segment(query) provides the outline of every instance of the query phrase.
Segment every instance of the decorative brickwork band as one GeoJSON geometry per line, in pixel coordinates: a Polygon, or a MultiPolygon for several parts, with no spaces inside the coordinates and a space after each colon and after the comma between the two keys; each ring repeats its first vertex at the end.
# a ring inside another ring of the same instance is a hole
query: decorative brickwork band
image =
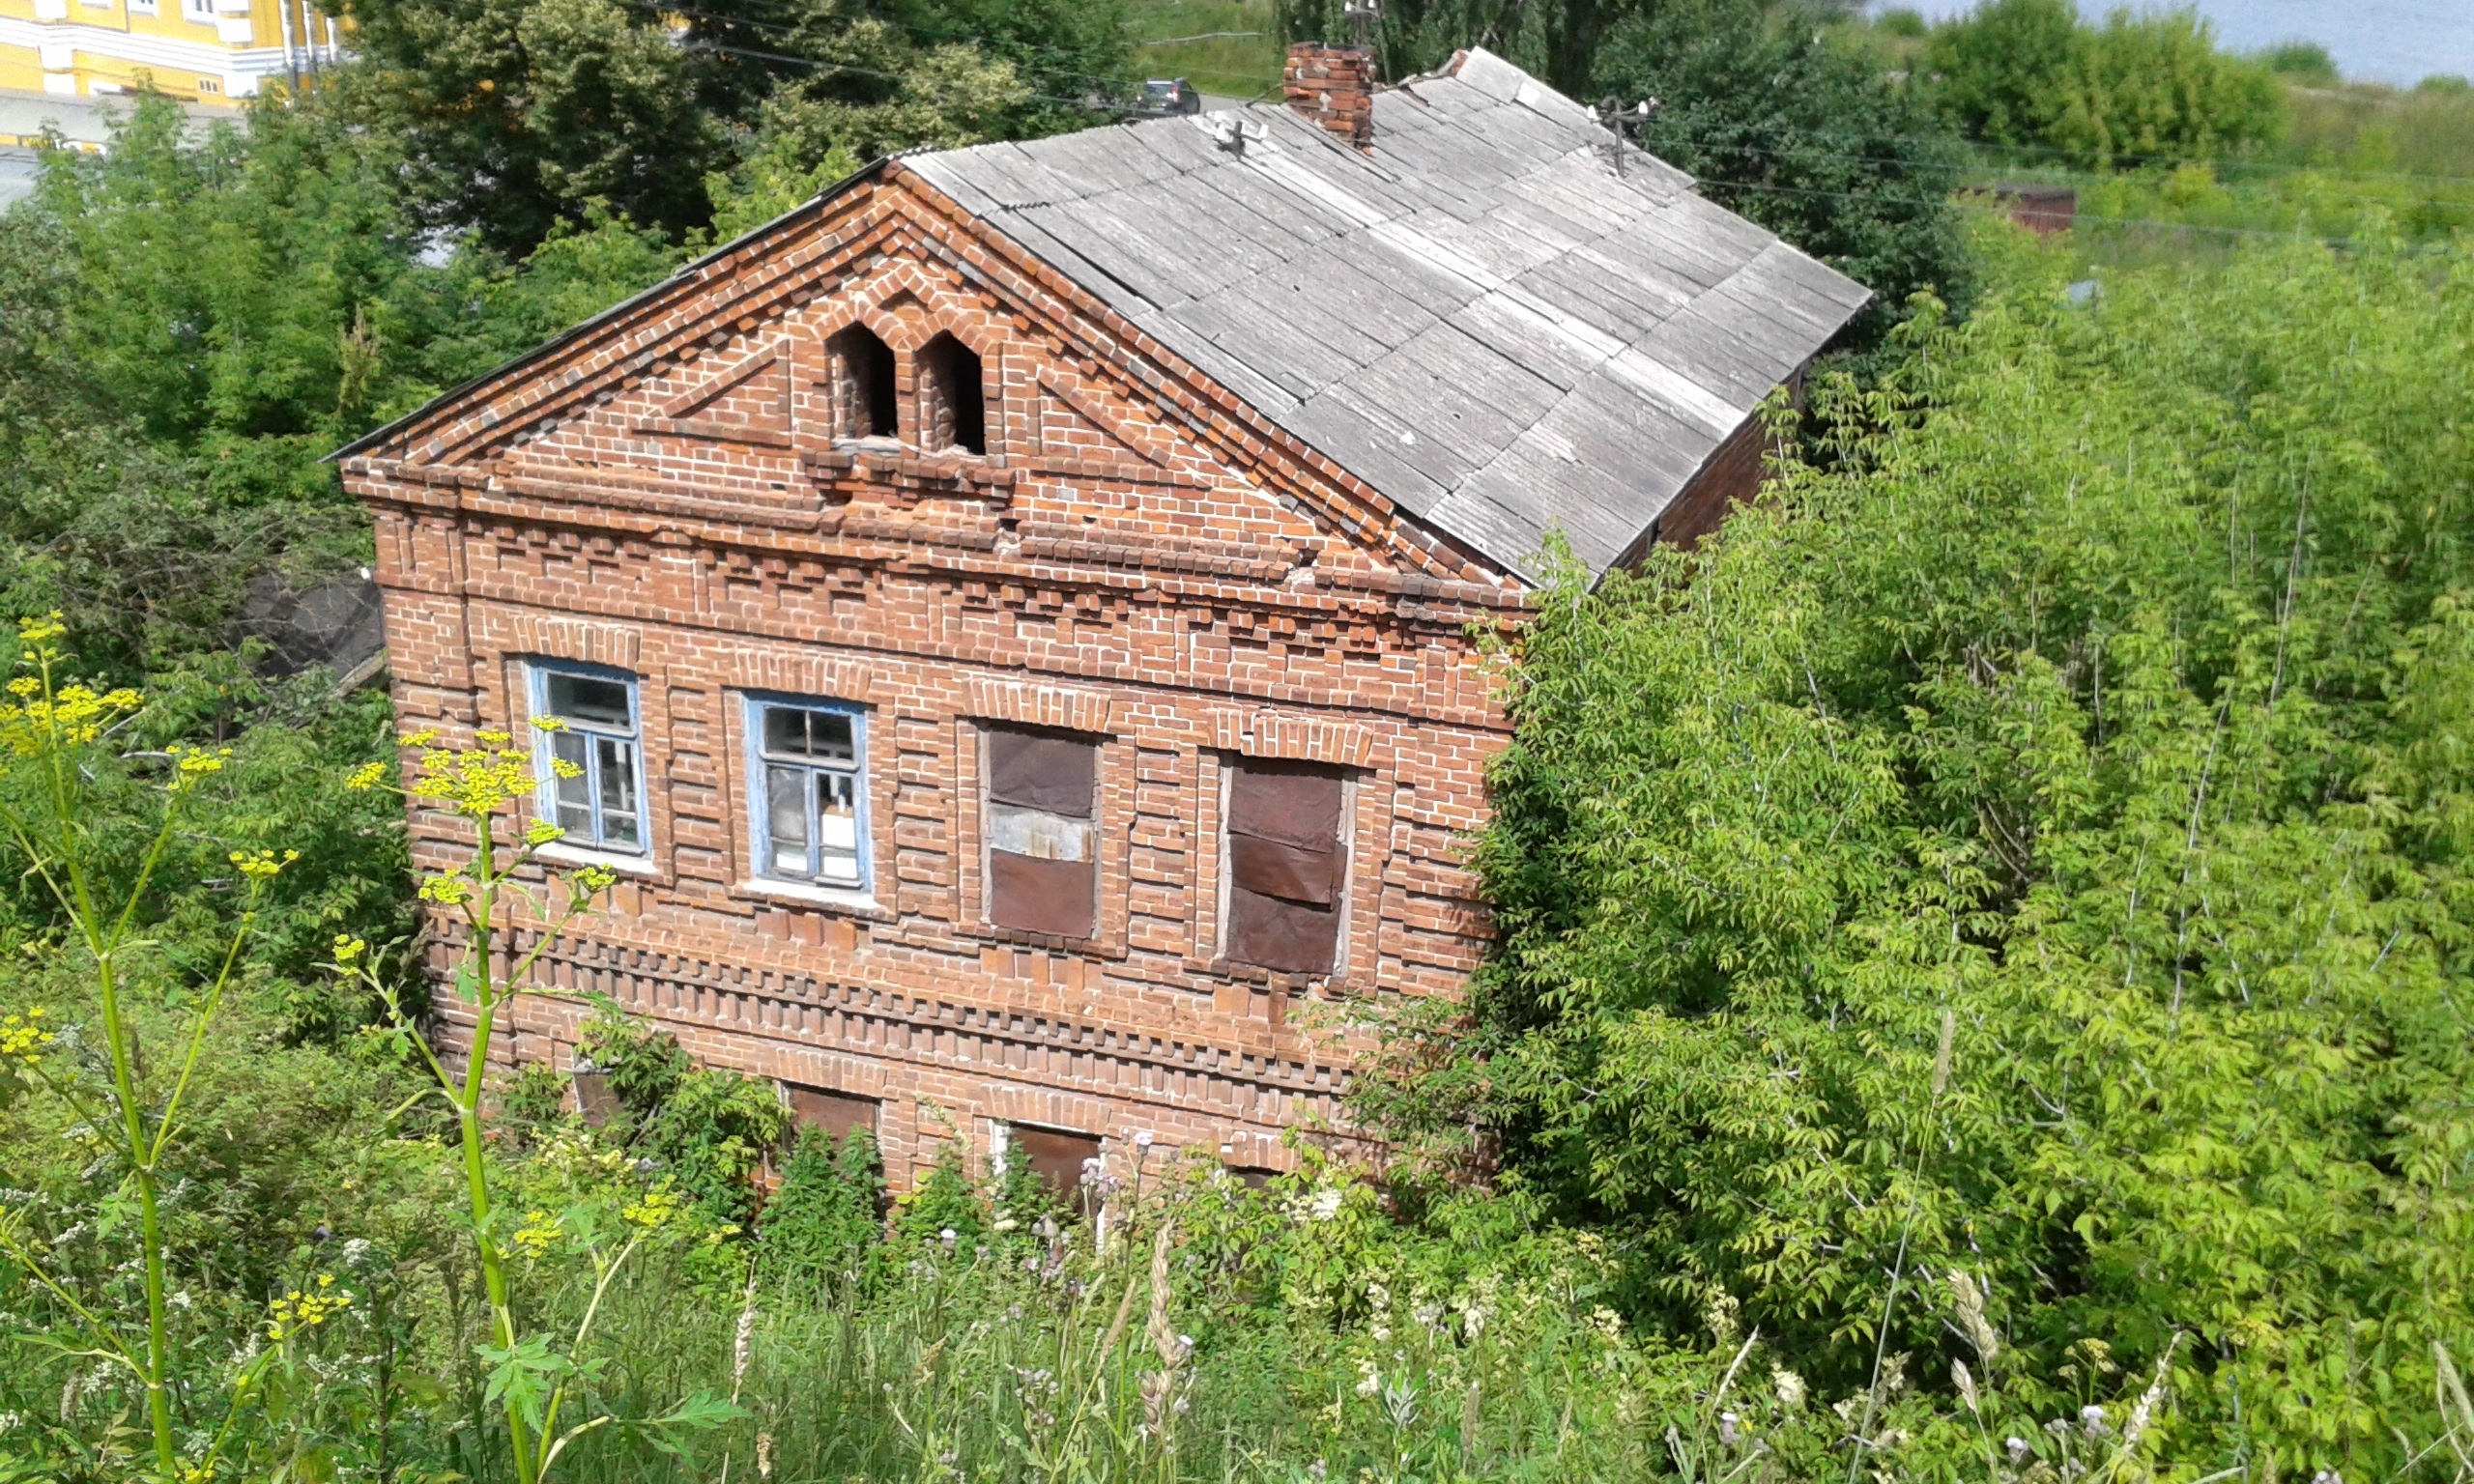
{"type": "Polygon", "coordinates": [[[1331,45],[1303,42],[1287,48],[1283,90],[1288,105],[1306,118],[1363,150],[1372,141],[1373,53],[1370,47],[1331,45]]]}

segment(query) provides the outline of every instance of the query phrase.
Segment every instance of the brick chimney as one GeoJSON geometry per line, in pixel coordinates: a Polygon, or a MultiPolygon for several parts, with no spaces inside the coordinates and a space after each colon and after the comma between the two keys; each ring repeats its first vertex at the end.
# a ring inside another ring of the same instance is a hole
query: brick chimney
{"type": "Polygon", "coordinates": [[[1372,141],[1373,51],[1370,47],[1301,43],[1287,48],[1283,89],[1287,104],[1301,115],[1361,150],[1372,141]]]}

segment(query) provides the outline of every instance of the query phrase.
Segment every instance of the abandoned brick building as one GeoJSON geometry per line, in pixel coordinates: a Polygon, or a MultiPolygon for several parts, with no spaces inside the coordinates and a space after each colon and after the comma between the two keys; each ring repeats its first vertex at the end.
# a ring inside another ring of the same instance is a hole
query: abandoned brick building
{"type": "MultiPolygon", "coordinates": [[[[778,1080],[801,1119],[876,1127],[897,1186],[957,1138],[972,1157],[1068,1173],[1132,1140],[1205,1148],[1245,1172],[1292,1164],[1281,1129],[1335,1118],[1350,1046],[1317,1032],[1359,997],[1453,994],[1478,960],[1489,929],[1463,855],[1506,726],[1476,634],[1508,629],[1526,612],[1550,530],[1593,570],[1704,532],[1759,476],[1757,408],[1862,305],[1865,290],[1693,193],[1688,178],[1610,136],[1585,109],[1479,50],[1436,75],[1376,91],[1359,51],[1293,51],[1288,102],[884,160],[664,283],[344,450],[345,481],[373,510],[394,700],[404,727],[511,727],[551,714],[537,812],[568,832],[548,853],[618,871],[608,910],[544,958],[549,986],[604,992],[674,1031],[698,1059],[778,1080]]],[[[523,1001],[512,1055],[566,1066],[582,1006],[549,995],[523,1001]]],[[[461,858],[446,823],[416,813],[416,858],[433,867],[461,858]]]]}

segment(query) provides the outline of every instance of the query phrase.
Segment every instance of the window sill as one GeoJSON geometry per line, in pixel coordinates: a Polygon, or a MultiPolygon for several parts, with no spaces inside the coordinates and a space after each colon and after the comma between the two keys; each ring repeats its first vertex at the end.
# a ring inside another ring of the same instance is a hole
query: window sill
{"type": "Polygon", "coordinates": [[[1049,934],[979,921],[956,924],[954,930],[961,935],[992,943],[1107,960],[1125,960],[1130,955],[1123,941],[1107,937],[1082,938],[1049,934]]]}
{"type": "Polygon", "coordinates": [[[886,923],[893,920],[894,912],[866,891],[821,887],[793,882],[765,879],[751,879],[738,881],[733,889],[734,895],[785,904],[825,909],[839,914],[886,923]]]}
{"type": "Polygon", "coordinates": [[[533,859],[563,865],[606,868],[624,876],[647,880],[659,879],[660,872],[650,860],[645,856],[621,854],[570,845],[555,841],[536,847],[533,859]]]}

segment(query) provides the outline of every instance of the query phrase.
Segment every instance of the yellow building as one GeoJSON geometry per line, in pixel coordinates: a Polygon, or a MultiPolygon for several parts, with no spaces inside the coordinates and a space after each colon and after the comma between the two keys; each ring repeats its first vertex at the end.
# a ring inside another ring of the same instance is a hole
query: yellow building
{"type": "Polygon", "coordinates": [[[338,21],[302,0],[0,0],[0,88],[73,97],[127,95],[148,90],[207,103],[231,102],[250,97],[271,80],[290,85],[308,81],[339,55],[338,21]]]}

